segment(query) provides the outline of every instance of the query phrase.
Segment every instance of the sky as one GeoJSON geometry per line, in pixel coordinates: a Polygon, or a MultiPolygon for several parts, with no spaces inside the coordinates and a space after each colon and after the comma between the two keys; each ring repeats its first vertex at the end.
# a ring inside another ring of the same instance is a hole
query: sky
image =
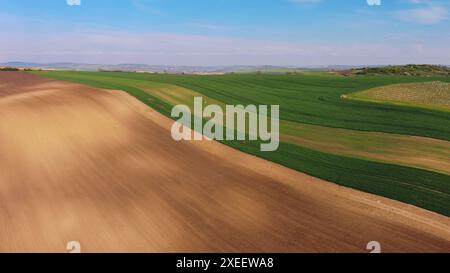
{"type": "Polygon", "coordinates": [[[45,63],[58,62],[69,62],[99,64],[116,64],[133,63],[159,65],[188,65],[192,66],[247,65],[311,66],[332,65],[372,65],[422,63],[450,65],[450,1],[445,0],[136,0],[0,0],[0,62],[20,61],[45,63]]]}

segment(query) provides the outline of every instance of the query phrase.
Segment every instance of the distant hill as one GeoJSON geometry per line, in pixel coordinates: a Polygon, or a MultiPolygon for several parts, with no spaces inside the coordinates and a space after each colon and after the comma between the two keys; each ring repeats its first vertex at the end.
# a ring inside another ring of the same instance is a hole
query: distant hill
{"type": "Polygon", "coordinates": [[[393,66],[375,67],[371,67],[359,69],[353,69],[347,72],[354,75],[394,75],[417,76],[450,76],[450,68],[446,66],[434,65],[423,65],[409,64],[411,65],[393,66]]]}
{"type": "Polygon", "coordinates": [[[267,65],[259,66],[236,65],[232,66],[188,66],[166,65],[129,64],[95,64],[73,63],[43,63],[21,62],[9,62],[5,63],[0,63],[0,67],[32,68],[37,69],[75,70],[82,71],[114,71],[137,72],[152,72],[175,73],[223,73],[249,71],[276,71],[284,69],[286,70],[290,69],[293,70],[298,68],[296,67],[272,66],[267,65]]]}
{"type": "Polygon", "coordinates": [[[258,73],[281,74],[291,74],[311,72],[329,72],[335,74],[348,76],[355,75],[399,75],[422,76],[450,76],[450,69],[448,66],[428,65],[381,66],[383,65],[371,66],[338,65],[298,66],[282,66],[262,65],[258,66],[246,65],[220,66],[188,66],[166,65],[130,64],[92,64],[64,62],[54,63],[11,62],[0,63],[0,68],[38,69],[51,70],[66,70],[89,71],[113,71],[136,72],[144,72],[167,73],[179,74],[183,73],[190,74],[196,74],[209,73],[213,74],[234,73],[258,73]]]}

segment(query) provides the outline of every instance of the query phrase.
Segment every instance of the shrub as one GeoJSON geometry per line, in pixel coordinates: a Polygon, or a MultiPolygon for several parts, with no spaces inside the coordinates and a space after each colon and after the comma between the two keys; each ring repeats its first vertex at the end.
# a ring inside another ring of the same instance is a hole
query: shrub
{"type": "Polygon", "coordinates": [[[0,68],[0,71],[19,71],[19,69],[18,68],[10,67],[2,67],[4,68],[0,68]]]}

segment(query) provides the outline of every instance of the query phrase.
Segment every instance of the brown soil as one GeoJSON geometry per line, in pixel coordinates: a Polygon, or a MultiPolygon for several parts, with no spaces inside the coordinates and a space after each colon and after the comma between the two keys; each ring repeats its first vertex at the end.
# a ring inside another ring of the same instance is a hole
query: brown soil
{"type": "Polygon", "coordinates": [[[0,252],[65,252],[68,241],[79,241],[84,252],[364,252],[368,241],[379,241],[384,252],[450,252],[450,222],[449,218],[408,205],[335,185],[234,150],[216,142],[176,142],[171,139],[170,129],[172,122],[124,92],[100,90],[80,85],[39,78],[34,75],[21,72],[0,72],[0,252]]]}

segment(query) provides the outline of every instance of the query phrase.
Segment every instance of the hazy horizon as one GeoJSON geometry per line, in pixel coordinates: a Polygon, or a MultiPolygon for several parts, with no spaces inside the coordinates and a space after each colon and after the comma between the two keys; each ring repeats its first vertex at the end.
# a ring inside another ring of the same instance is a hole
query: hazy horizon
{"type": "Polygon", "coordinates": [[[319,68],[350,67],[376,67],[404,65],[429,65],[446,66],[450,67],[450,64],[432,63],[412,63],[390,64],[336,64],[314,65],[273,65],[269,64],[253,65],[248,64],[212,65],[188,65],[180,64],[176,65],[170,64],[163,64],[141,63],[91,63],[69,62],[61,61],[48,63],[44,63],[23,61],[10,61],[6,62],[0,62],[1,65],[8,65],[21,67],[22,66],[29,66],[29,64],[46,66],[57,65],[73,65],[100,66],[133,66],[164,67],[193,67],[215,68],[220,67],[224,68],[241,67],[270,67],[289,68],[310,69],[319,68]]]}

